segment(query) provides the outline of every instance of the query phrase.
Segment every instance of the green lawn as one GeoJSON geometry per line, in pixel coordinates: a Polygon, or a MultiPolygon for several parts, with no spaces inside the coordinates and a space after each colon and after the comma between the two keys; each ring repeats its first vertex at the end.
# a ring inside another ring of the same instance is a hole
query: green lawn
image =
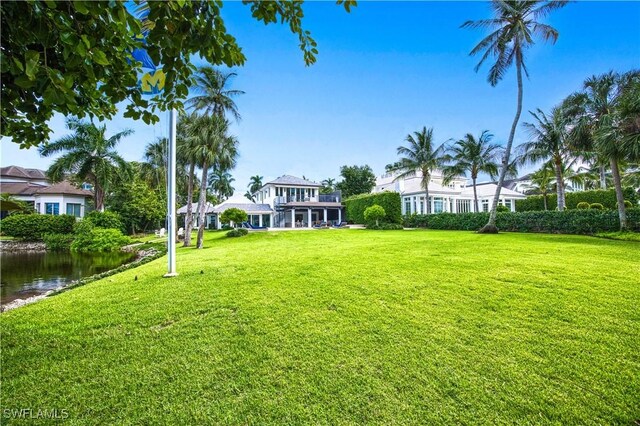
{"type": "Polygon", "coordinates": [[[633,424],[640,416],[640,251],[637,243],[578,236],[510,234],[482,235],[467,232],[328,230],[320,231],[255,233],[242,238],[224,238],[224,233],[208,233],[205,250],[179,249],[179,278],[162,279],[166,258],[1,315],[2,345],[2,408],[67,409],[70,424],[448,424],[495,423],[546,424],[633,424]]]}

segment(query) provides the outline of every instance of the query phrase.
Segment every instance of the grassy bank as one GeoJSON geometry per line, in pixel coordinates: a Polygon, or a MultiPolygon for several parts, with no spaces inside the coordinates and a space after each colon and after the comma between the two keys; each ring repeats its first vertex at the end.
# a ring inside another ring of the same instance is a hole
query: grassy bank
{"type": "Polygon", "coordinates": [[[205,250],[179,249],[179,278],[159,279],[165,270],[166,257],[0,316],[2,335],[2,408],[67,409],[70,424],[145,424],[438,423],[631,423],[640,417],[640,266],[637,243],[576,236],[517,234],[481,235],[467,232],[326,230],[322,231],[254,233],[242,238],[224,238],[224,233],[208,233],[205,250]]]}

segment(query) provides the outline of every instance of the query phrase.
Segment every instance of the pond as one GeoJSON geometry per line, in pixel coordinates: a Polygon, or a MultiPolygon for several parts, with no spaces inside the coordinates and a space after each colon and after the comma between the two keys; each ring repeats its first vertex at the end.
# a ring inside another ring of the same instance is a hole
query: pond
{"type": "Polygon", "coordinates": [[[135,257],[135,253],[128,253],[122,252],[93,254],[60,252],[31,252],[23,251],[7,252],[3,250],[0,256],[0,303],[5,304],[17,299],[22,299],[39,295],[75,280],[110,270],[130,261],[135,257]]]}

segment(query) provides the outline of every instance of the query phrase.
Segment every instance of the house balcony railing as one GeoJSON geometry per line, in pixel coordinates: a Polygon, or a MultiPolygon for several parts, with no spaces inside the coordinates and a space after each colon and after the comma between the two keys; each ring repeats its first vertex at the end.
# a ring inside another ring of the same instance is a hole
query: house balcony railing
{"type": "Polygon", "coordinates": [[[330,202],[337,203],[341,202],[341,195],[338,191],[338,193],[326,194],[319,194],[314,197],[290,196],[281,196],[275,197],[275,206],[295,202],[330,202]]]}

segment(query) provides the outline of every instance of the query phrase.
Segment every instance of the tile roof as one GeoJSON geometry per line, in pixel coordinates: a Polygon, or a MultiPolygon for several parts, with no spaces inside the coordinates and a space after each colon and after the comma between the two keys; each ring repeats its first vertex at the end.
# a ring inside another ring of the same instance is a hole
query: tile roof
{"type": "Polygon", "coordinates": [[[214,213],[221,213],[230,208],[236,208],[244,211],[248,213],[271,213],[272,211],[271,207],[267,204],[243,203],[222,203],[214,208],[214,213]]]}
{"type": "Polygon", "coordinates": [[[61,181],[63,182],[56,183],[49,186],[42,187],[35,192],[38,194],[56,194],[73,195],[77,195],[89,197],[94,195],[91,191],[79,188],[70,182],[68,181],[61,181]]]}
{"type": "Polygon", "coordinates": [[[30,179],[47,179],[45,172],[39,169],[24,168],[19,166],[12,165],[0,168],[0,176],[15,177],[30,179]]]}
{"type": "Polygon", "coordinates": [[[30,195],[34,195],[38,189],[45,187],[44,185],[40,185],[27,182],[4,182],[0,184],[0,193],[6,193],[12,195],[21,195],[25,196],[30,195]]]}
{"type": "Polygon", "coordinates": [[[314,182],[293,176],[289,175],[284,175],[266,183],[269,184],[290,185],[299,186],[305,186],[322,187],[322,185],[314,182]]]}

